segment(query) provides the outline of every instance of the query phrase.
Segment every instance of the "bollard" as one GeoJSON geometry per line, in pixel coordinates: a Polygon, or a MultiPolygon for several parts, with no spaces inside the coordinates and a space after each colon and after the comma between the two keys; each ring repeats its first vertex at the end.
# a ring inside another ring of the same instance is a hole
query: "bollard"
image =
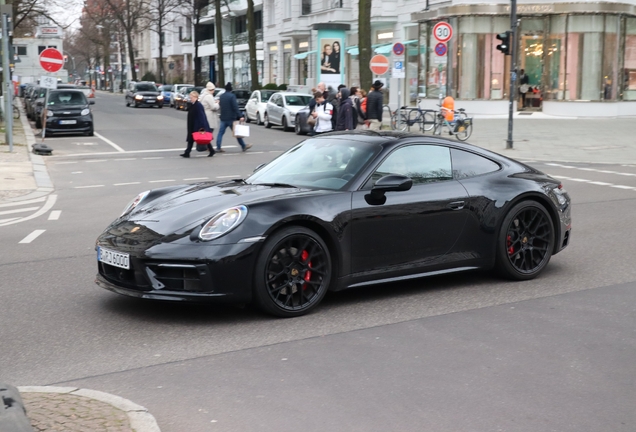
{"type": "Polygon", "coordinates": [[[0,431],[5,432],[34,432],[29,419],[26,414],[26,411],[18,390],[13,386],[0,383],[0,431]]]}

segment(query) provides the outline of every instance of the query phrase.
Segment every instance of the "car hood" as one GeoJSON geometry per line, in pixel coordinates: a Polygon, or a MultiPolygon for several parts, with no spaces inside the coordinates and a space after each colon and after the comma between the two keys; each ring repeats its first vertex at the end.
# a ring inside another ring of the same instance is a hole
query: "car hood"
{"type": "Polygon", "coordinates": [[[161,93],[150,91],[139,91],[141,92],[136,92],[135,95],[150,96],[157,96],[161,93]]]}
{"type": "Polygon", "coordinates": [[[65,111],[78,110],[82,110],[90,107],[86,104],[67,104],[69,105],[57,106],[51,106],[47,109],[50,111],[56,112],[65,111]]]}
{"type": "Polygon", "coordinates": [[[147,202],[142,201],[125,220],[150,227],[158,234],[164,236],[186,231],[206,221],[221,211],[239,205],[249,206],[260,202],[286,198],[291,195],[320,194],[325,192],[308,189],[266,186],[262,185],[251,185],[240,182],[227,182],[223,183],[203,183],[188,185],[171,190],[163,195],[147,202]]]}

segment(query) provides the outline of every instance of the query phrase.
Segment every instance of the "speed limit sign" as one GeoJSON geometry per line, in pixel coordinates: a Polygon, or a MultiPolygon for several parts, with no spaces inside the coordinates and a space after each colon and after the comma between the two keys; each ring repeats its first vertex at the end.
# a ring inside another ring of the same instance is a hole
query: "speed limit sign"
{"type": "Polygon", "coordinates": [[[443,43],[448,42],[452,38],[453,32],[452,27],[449,23],[443,22],[438,22],[433,29],[433,34],[436,40],[443,43]]]}

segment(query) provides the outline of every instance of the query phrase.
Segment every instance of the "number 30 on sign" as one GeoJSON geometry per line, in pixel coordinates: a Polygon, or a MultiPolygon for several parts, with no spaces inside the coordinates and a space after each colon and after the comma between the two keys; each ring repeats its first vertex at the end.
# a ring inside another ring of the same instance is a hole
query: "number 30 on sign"
{"type": "Polygon", "coordinates": [[[433,35],[437,41],[445,43],[449,41],[452,38],[453,32],[452,26],[448,23],[444,22],[439,22],[434,26],[433,31],[433,35]]]}

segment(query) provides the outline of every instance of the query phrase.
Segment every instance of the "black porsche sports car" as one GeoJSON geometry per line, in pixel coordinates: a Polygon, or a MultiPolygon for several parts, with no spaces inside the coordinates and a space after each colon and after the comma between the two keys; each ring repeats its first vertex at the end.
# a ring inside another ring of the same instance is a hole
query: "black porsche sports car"
{"type": "Polygon", "coordinates": [[[315,308],[328,291],[465,270],[495,268],[504,276],[521,281],[538,276],[553,256],[568,245],[571,231],[570,198],[559,181],[524,164],[477,147],[440,138],[395,132],[356,131],[331,133],[307,139],[253,173],[248,179],[174,186],[142,192],[97,239],[98,285],[127,296],[158,300],[255,302],[266,312],[283,317],[299,316],[315,308]]]}

